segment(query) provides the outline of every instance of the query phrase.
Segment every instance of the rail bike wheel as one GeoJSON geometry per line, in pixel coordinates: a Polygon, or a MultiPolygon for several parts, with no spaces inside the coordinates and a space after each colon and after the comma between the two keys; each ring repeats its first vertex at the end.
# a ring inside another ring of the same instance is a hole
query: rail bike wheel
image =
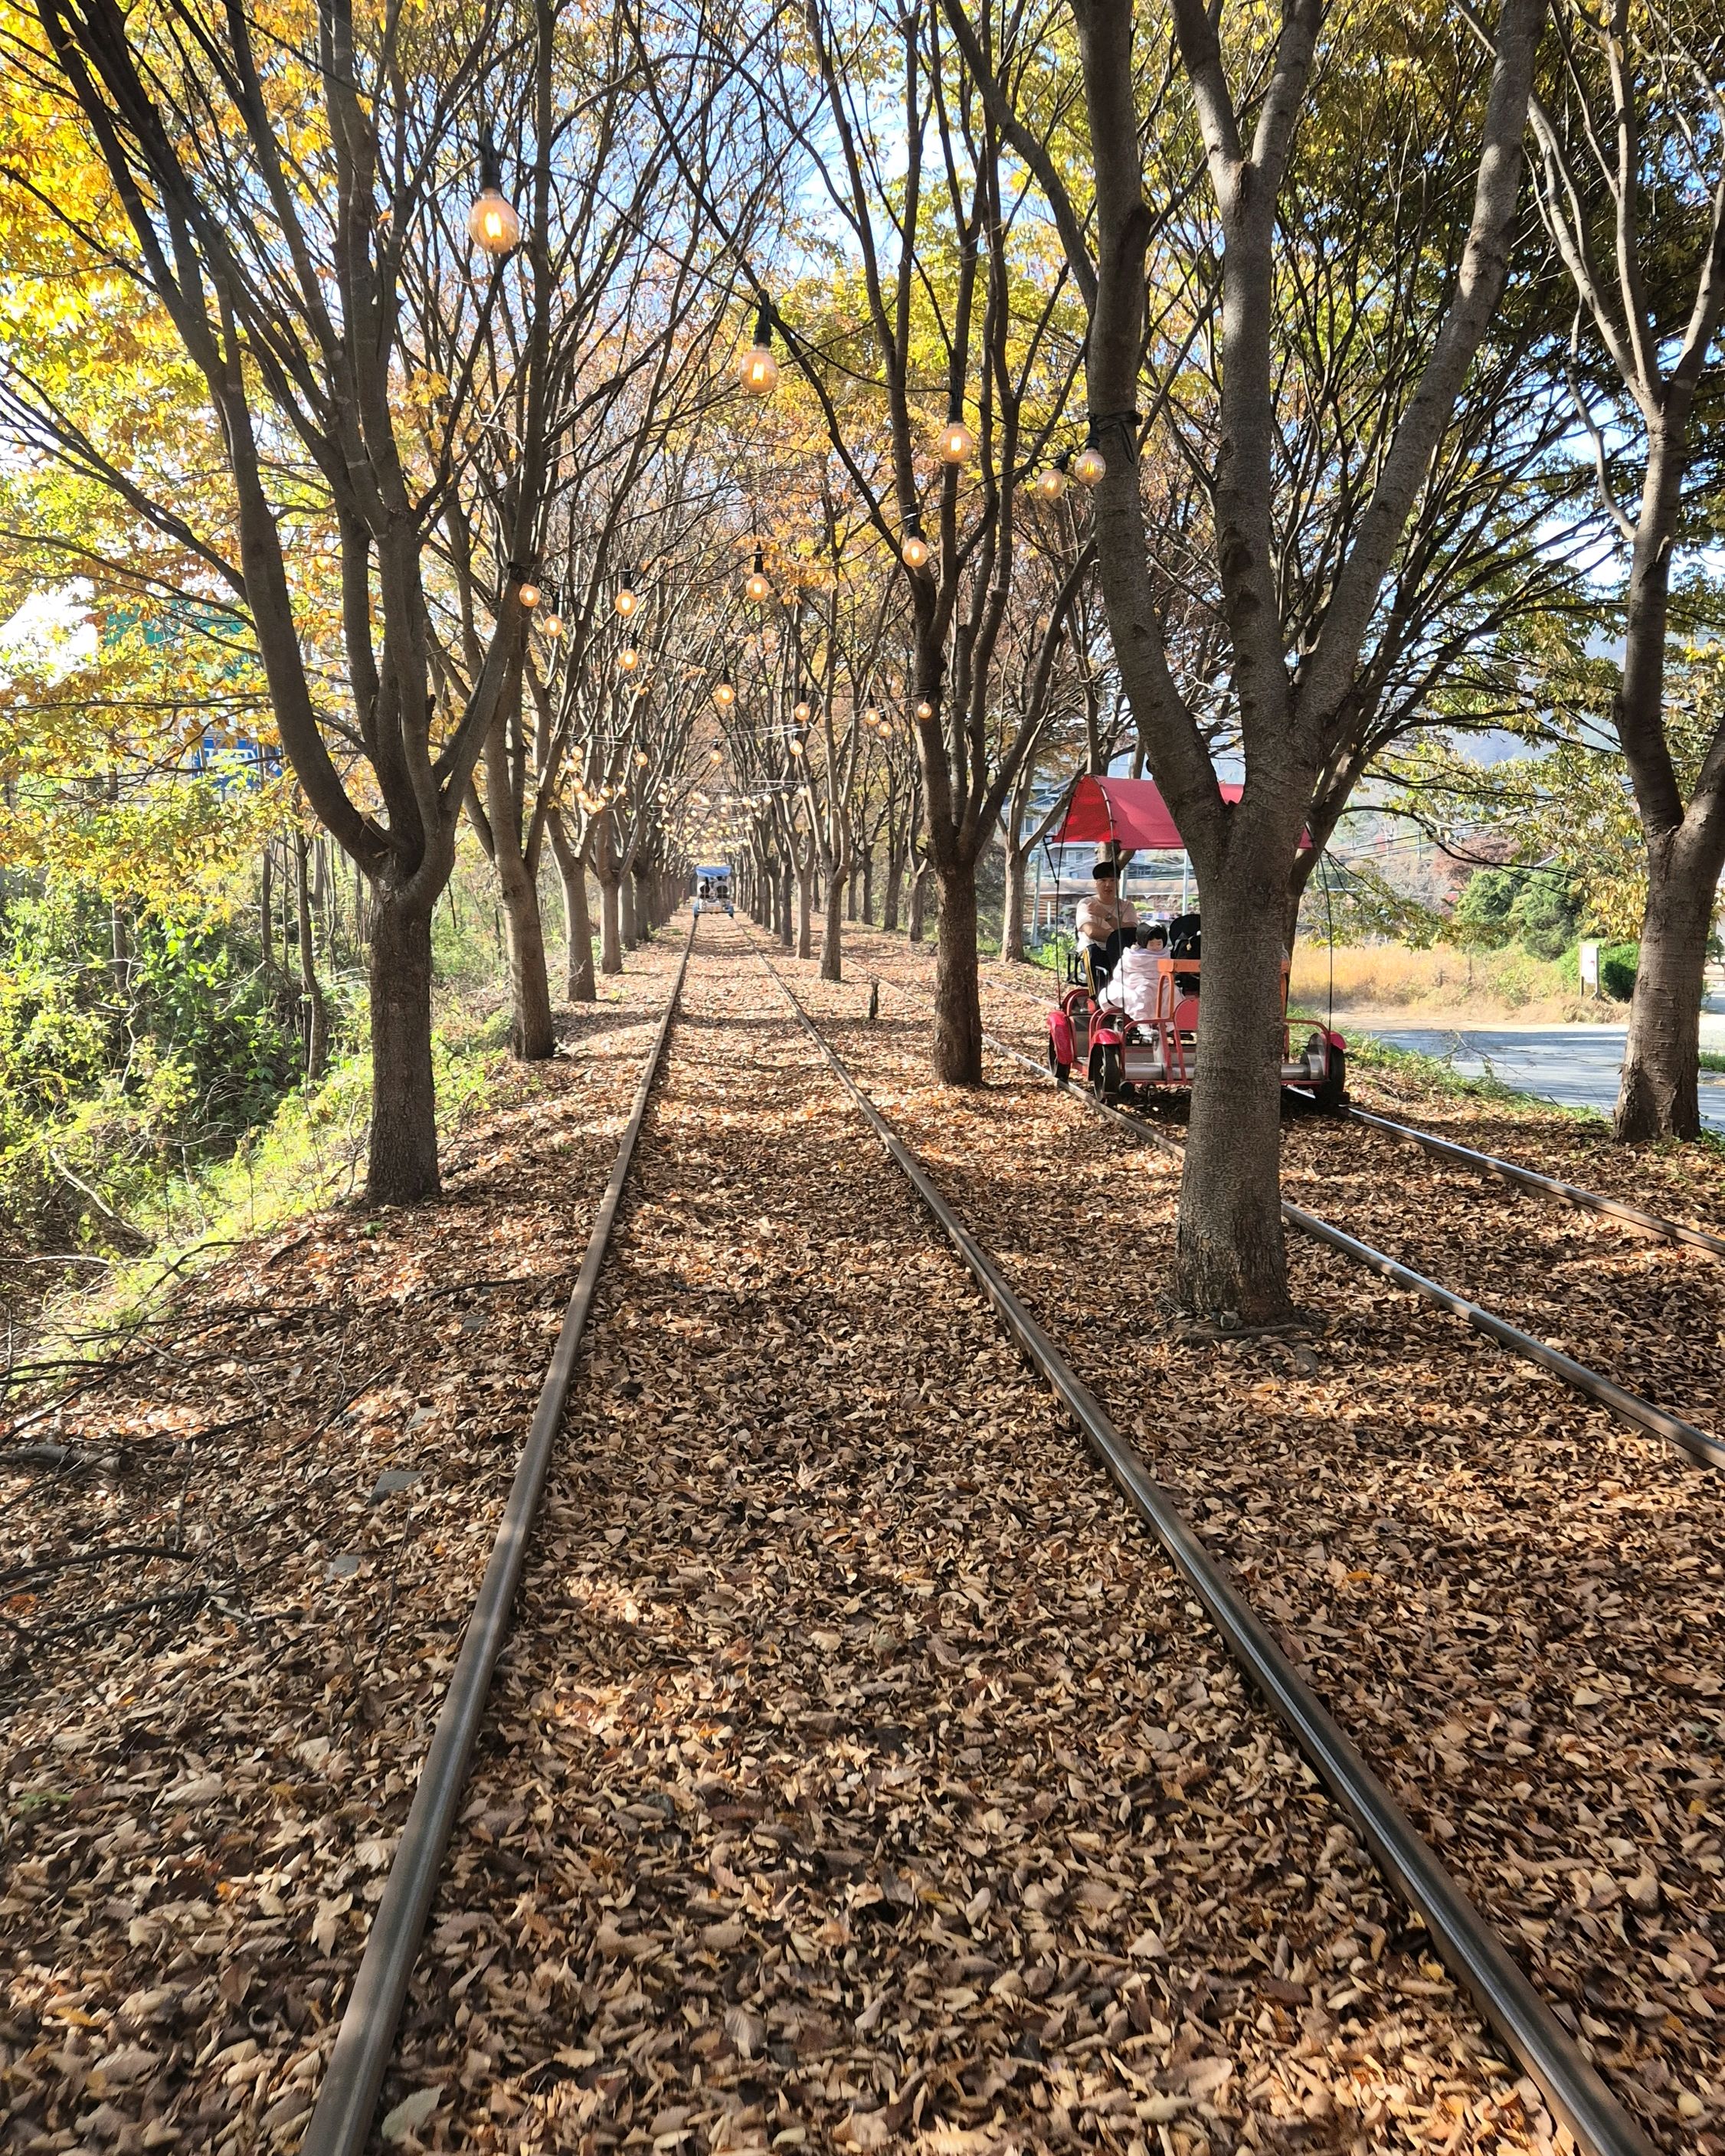
{"type": "Polygon", "coordinates": [[[1123,1081],[1123,1058],[1119,1047],[1106,1043],[1096,1051],[1091,1061],[1091,1088],[1106,1104],[1113,1105],[1119,1097],[1123,1081]]]}
{"type": "Polygon", "coordinates": [[[1057,1086],[1063,1088],[1068,1086],[1071,1066],[1060,1059],[1055,1041],[1051,1038],[1047,1041],[1046,1057],[1048,1066],[1057,1086]]]}
{"type": "Polygon", "coordinates": [[[1329,1050],[1325,1076],[1312,1089],[1312,1096],[1319,1112],[1333,1116],[1342,1112],[1346,1099],[1346,1052],[1338,1047],[1329,1050]]]}

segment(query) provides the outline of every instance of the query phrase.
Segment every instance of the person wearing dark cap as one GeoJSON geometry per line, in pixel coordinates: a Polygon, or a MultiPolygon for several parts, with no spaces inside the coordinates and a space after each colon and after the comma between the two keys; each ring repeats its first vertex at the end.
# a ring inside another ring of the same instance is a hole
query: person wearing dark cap
{"type": "Polygon", "coordinates": [[[1076,924],[1081,957],[1088,968],[1093,992],[1099,992],[1118,963],[1125,942],[1137,923],[1135,908],[1118,895],[1118,866],[1111,855],[1105,855],[1096,860],[1091,868],[1092,891],[1078,906],[1076,924]]]}

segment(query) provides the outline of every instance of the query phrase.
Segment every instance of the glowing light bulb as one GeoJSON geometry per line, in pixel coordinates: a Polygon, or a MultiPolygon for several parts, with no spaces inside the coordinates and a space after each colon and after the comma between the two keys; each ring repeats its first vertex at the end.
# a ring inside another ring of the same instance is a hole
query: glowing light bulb
{"type": "Polygon", "coordinates": [[[638,767],[645,768],[650,761],[648,752],[638,750],[634,755],[634,762],[638,767]]]}
{"type": "Polygon", "coordinates": [[[1034,490],[1040,499],[1051,504],[1060,501],[1066,489],[1067,480],[1065,471],[1058,464],[1047,466],[1038,475],[1034,483],[1034,490]]]}
{"type": "Polygon", "coordinates": [[[617,661],[619,670],[626,674],[634,673],[639,665],[640,654],[638,649],[631,645],[624,645],[619,651],[617,661]]]}
{"type": "Polygon", "coordinates": [[[748,598],[757,603],[765,602],[772,597],[772,587],[765,573],[763,551],[757,548],[755,552],[752,568],[745,583],[745,590],[748,598]]]}
{"type": "Polygon", "coordinates": [[[626,619],[635,612],[639,603],[639,598],[634,588],[631,575],[625,573],[621,587],[614,597],[614,603],[616,613],[626,619]]]}
{"type": "Polygon", "coordinates": [[[793,716],[799,724],[807,725],[812,715],[811,706],[805,699],[798,702],[793,708],[793,716]]]}
{"type": "Polygon", "coordinates": [[[1108,467],[1103,454],[1093,444],[1089,444],[1079,454],[1073,465],[1073,474],[1086,487],[1095,487],[1106,475],[1108,467]]]}
{"type": "Polygon", "coordinates": [[[747,394],[761,397],[769,396],[776,387],[778,377],[778,363],[768,347],[758,344],[750,347],[743,355],[738,368],[741,385],[747,394]]]}
{"type": "Polygon", "coordinates": [[[496,184],[485,185],[470,209],[467,224],[470,237],[484,252],[500,258],[511,253],[520,242],[521,227],[519,216],[496,184]]]}
{"type": "Polygon", "coordinates": [[[710,753],[709,760],[711,764],[717,765],[723,762],[723,752],[720,749],[716,747],[710,753]]]}
{"type": "Polygon", "coordinates": [[[530,582],[523,582],[520,586],[518,593],[520,603],[523,608],[531,611],[538,605],[542,594],[538,586],[530,582]]]}
{"type": "Polygon", "coordinates": [[[959,465],[968,462],[976,451],[976,437],[962,419],[955,416],[949,418],[942,429],[939,439],[939,453],[942,459],[950,465],[959,465]]]}
{"type": "Polygon", "coordinates": [[[926,699],[918,702],[915,711],[917,720],[925,721],[932,720],[934,716],[934,708],[931,701],[926,699]]]}
{"type": "Polygon", "coordinates": [[[863,717],[865,725],[872,729],[879,727],[882,724],[881,715],[878,707],[871,704],[865,708],[863,717]]]}
{"type": "Polygon", "coordinates": [[[743,354],[739,363],[739,381],[745,393],[757,397],[771,395],[778,380],[779,367],[772,349],[771,310],[763,300],[757,312],[753,343],[743,354]]]}
{"type": "Polygon", "coordinates": [[[789,744],[789,752],[792,757],[799,759],[804,755],[803,746],[800,741],[793,738],[789,744]]]}
{"type": "Polygon", "coordinates": [[[727,677],[721,680],[716,686],[713,692],[714,701],[721,710],[728,710],[734,705],[736,699],[736,690],[727,677]]]}
{"type": "Polygon", "coordinates": [[[913,531],[907,534],[901,546],[901,558],[906,567],[914,571],[920,570],[928,561],[930,551],[927,543],[920,532],[913,531]]]}

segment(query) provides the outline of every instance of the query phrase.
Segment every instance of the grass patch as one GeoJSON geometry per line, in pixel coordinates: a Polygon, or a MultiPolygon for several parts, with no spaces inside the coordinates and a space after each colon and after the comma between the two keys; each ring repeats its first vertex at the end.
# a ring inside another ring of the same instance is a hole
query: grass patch
{"type": "MultiPolygon", "coordinates": [[[[360,1041],[331,1064],[321,1084],[285,1097],[270,1120],[249,1132],[228,1156],[173,1183],[157,1215],[143,1223],[152,1233],[155,1246],[141,1256],[115,1259],[97,1285],[81,1278],[50,1298],[43,1309],[39,1342],[45,1353],[100,1353],[147,1327],[164,1294],[228,1250],[316,1209],[354,1199],[363,1186],[372,1096],[369,1045],[362,1024],[360,1041]]],[[[470,1121],[488,1095],[498,1065],[506,1055],[510,1017],[507,1008],[476,1009],[454,996],[445,998],[432,1036],[440,1149],[470,1121]]]]}
{"type": "Polygon", "coordinates": [[[1305,1004],[1327,1006],[1332,990],[1337,1008],[1395,1010],[1428,1008],[1475,1014],[1594,1019],[1620,1015],[1621,1006],[1582,998],[1572,959],[1540,960],[1517,947],[1473,953],[1443,946],[1420,948],[1390,943],[1337,947],[1333,952],[1322,942],[1306,941],[1296,947],[1290,993],[1305,1004]]]}

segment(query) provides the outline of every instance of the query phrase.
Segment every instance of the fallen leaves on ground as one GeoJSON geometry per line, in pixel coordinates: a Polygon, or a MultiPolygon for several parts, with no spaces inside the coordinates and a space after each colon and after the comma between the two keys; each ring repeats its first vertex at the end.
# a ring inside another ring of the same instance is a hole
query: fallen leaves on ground
{"type": "Polygon", "coordinates": [[[606,1272],[522,1596],[385,2101],[435,2089],[425,2145],[475,2149],[1069,2149],[1197,2156],[1240,2148],[1538,2148],[1551,2123],[1501,2057],[1143,1532],[1022,1363],[752,958],[716,921],[702,936],[606,1272]]]}
{"type": "Polygon", "coordinates": [[[0,1596],[5,1696],[0,1873],[0,2145],[7,2148],[286,2148],[301,2131],[400,1827],[680,939],[669,935],[632,962],[624,998],[568,1015],[565,1054],[545,1066],[500,1072],[490,1110],[452,1147],[442,1202],[405,1211],[334,1209],[248,1246],[187,1286],[158,1324],[0,1456],[8,1532],[0,1596]]]}
{"type": "MultiPolygon", "coordinates": [[[[798,986],[870,1091],[1217,1552],[1226,1558],[1315,1683],[1606,2072],[1619,2096],[1670,2148],[1725,2149],[1725,1485],[1432,1309],[1301,1238],[1289,1241],[1294,1297],[1323,1322],[1312,1342],[1198,1345],[1171,1339],[1158,1300],[1170,1262],[1179,1163],[1132,1142],[1008,1062],[991,1058],[987,1089],[962,1095],[928,1082],[922,1013],[867,1025],[863,986],[824,987],[798,967],[798,986]]],[[[1722,1404],[1708,1373],[1725,1300],[1725,1267],[1461,1175],[1356,1127],[1293,1124],[1287,1151],[1327,1218],[1389,1246],[1493,1265],[1491,1300],[1548,1297],[1560,1252],[1584,1241],[1601,1279],[1664,1273],[1708,1312],[1690,1407],[1716,1424],[1722,1404]],[[1514,1213],[1514,1236],[1453,1224],[1461,1192],[1488,1214],[1514,1213]]],[[[1034,1053],[1040,1033],[1036,1003],[988,984],[984,1018],[1003,1040],[1034,1053]]],[[[1645,1305],[1618,1327],[1663,1369],[1680,1368],[1686,1337],[1645,1305]]],[[[881,937],[858,939],[865,970],[926,988],[927,961],[881,937]]],[[[1499,1134],[1494,1148],[1553,1171],[1553,1154],[1499,1134]]],[[[1479,1282],[1433,1262],[1440,1277],[1472,1294],[1479,1282]]],[[[1619,1194],[1658,1209],[1660,1193],[1630,1186],[1619,1194]]],[[[1698,1186],[1717,1172],[1703,1159],[1687,1172],[1698,1186]]],[[[1457,1115],[1445,1134],[1479,1143],[1457,1115]]]]}

